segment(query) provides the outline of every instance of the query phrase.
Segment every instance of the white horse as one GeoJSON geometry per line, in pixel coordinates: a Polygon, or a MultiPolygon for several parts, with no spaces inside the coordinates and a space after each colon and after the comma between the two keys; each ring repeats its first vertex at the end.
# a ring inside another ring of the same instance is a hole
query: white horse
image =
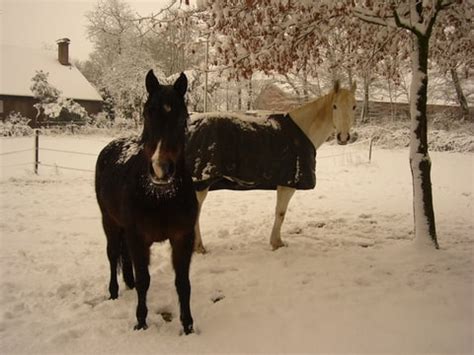
{"type": "MultiPolygon", "coordinates": [[[[288,113],[290,117],[313,144],[315,149],[318,149],[328,138],[335,130],[338,145],[346,145],[350,139],[350,130],[353,124],[354,120],[356,105],[355,94],[356,86],[354,82],[351,89],[345,89],[340,87],[339,82],[336,82],[332,90],[324,96],[292,110],[288,113]]],[[[281,238],[281,228],[290,201],[296,189],[292,187],[277,185],[277,202],[275,210],[275,217],[270,238],[270,243],[274,251],[275,250],[285,245],[281,238]]],[[[209,185],[206,188],[196,191],[197,200],[199,205],[197,221],[195,227],[195,251],[201,253],[205,253],[206,251],[203,244],[200,230],[199,219],[201,209],[209,190],[209,185]]],[[[203,142],[211,148],[212,142],[203,142]]]]}

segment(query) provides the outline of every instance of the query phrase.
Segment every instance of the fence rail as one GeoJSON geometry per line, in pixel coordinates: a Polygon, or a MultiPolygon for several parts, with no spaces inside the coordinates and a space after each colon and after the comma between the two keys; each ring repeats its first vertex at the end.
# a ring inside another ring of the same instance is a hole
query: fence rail
{"type": "Polygon", "coordinates": [[[35,163],[33,162],[28,162],[26,163],[20,163],[12,164],[2,165],[2,168],[13,167],[24,166],[28,165],[32,165],[35,163]]]}
{"type": "Polygon", "coordinates": [[[4,152],[0,153],[0,156],[7,155],[9,155],[19,153],[30,151],[34,150],[32,149],[34,148],[28,148],[30,149],[26,149],[13,151],[4,152]]]}
{"type": "Polygon", "coordinates": [[[48,148],[41,148],[41,150],[46,151],[58,152],[70,154],[84,155],[89,156],[97,156],[99,155],[94,153],[76,152],[78,151],[63,150],[48,148]]]}
{"type": "MultiPolygon", "coordinates": [[[[94,170],[60,165],[53,163],[43,162],[39,160],[40,151],[59,152],[57,153],[72,154],[86,156],[93,156],[97,158],[98,154],[68,150],[40,147],[40,139],[39,141],[40,131],[36,129],[34,139],[35,143],[34,148],[23,149],[4,152],[0,153],[0,156],[12,155],[27,152],[34,151],[34,161],[32,162],[17,163],[4,165],[0,166],[3,168],[33,165],[35,174],[39,174],[39,167],[41,166],[59,169],[92,173],[94,173],[94,170]]],[[[359,145],[368,144],[369,148],[368,155],[368,161],[370,164],[372,157],[373,140],[372,138],[350,144],[349,148],[359,145]]],[[[321,159],[332,158],[342,156],[346,156],[352,152],[345,151],[341,153],[325,155],[318,155],[316,159],[321,159]]]]}
{"type": "Polygon", "coordinates": [[[77,168],[72,167],[68,167],[55,164],[51,164],[39,162],[39,165],[42,166],[55,168],[60,169],[71,170],[76,171],[89,172],[94,173],[94,170],[77,168]]]}
{"type": "Polygon", "coordinates": [[[2,165],[1,168],[7,168],[23,166],[32,165],[35,173],[35,174],[39,174],[39,167],[41,166],[59,169],[69,170],[76,171],[94,173],[94,170],[61,165],[56,163],[42,162],[40,159],[40,152],[43,151],[55,152],[67,154],[72,154],[86,156],[93,156],[97,158],[98,154],[68,150],[57,149],[53,148],[43,147],[40,146],[40,131],[36,129],[34,139],[34,146],[33,148],[14,150],[0,153],[0,156],[4,156],[34,151],[34,161],[27,162],[2,165]]]}

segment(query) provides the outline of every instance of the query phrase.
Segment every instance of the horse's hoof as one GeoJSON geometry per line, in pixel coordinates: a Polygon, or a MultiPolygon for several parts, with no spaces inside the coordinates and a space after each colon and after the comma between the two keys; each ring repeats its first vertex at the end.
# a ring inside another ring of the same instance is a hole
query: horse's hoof
{"type": "Polygon", "coordinates": [[[281,241],[281,240],[277,241],[279,242],[271,243],[272,249],[274,251],[278,249],[283,247],[287,247],[288,245],[288,244],[281,241]]]}
{"type": "Polygon", "coordinates": [[[149,326],[145,323],[139,323],[134,326],[134,330],[146,330],[148,327],[149,326]]]}
{"type": "Polygon", "coordinates": [[[109,300],[114,300],[118,299],[118,294],[113,294],[115,295],[110,295],[109,300]]]}
{"type": "Polygon", "coordinates": [[[191,325],[183,327],[183,333],[186,335],[193,334],[194,332],[193,325],[191,325]]]}
{"type": "Polygon", "coordinates": [[[199,254],[206,254],[207,252],[207,251],[202,244],[196,246],[195,247],[194,251],[199,254]]]}

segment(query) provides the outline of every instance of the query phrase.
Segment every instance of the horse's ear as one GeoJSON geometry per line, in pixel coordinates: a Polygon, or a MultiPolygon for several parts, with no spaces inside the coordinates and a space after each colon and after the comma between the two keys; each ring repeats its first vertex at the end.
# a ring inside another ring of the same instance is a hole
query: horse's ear
{"type": "Polygon", "coordinates": [[[357,86],[355,80],[352,84],[351,89],[354,94],[356,91],[357,86]]]}
{"type": "Polygon", "coordinates": [[[340,88],[340,84],[339,80],[336,80],[334,83],[334,92],[336,93],[338,92],[340,88]]]}
{"type": "Polygon", "coordinates": [[[146,82],[145,80],[146,88],[148,93],[151,94],[159,89],[160,85],[157,78],[156,77],[153,72],[153,70],[151,70],[147,73],[146,78],[146,82]]]}
{"type": "Polygon", "coordinates": [[[183,72],[182,72],[174,84],[174,87],[178,92],[181,96],[184,96],[186,92],[188,83],[187,78],[183,72]]]}

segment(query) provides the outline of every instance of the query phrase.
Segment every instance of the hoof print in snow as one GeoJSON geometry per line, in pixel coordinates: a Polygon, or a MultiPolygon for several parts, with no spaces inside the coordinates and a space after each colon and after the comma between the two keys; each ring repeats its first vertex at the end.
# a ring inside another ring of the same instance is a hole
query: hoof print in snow
{"type": "Polygon", "coordinates": [[[211,297],[211,301],[214,303],[216,303],[224,299],[225,297],[225,295],[221,292],[223,291],[217,290],[211,297]]]}
{"type": "Polygon", "coordinates": [[[159,313],[165,322],[169,323],[170,322],[173,320],[173,314],[170,312],[168,312],[164,311],[159,313]]]}
{"type": "Polygon", "coordinates": [[[92,307],[93,308],[102,303],[103,302],[107,301],[105,300],[110,300],[110,298],[101,297],[97,297],[97,298],[86,300],[84,301],[84,305],[85,304],[92,307]]]}
{"type": "Polygon", "coordinates": [[[323,228],[327,225],[326,224],[325,222],[319,222],[313,221],[308,223],[308,226],[312,228],[323,228]]]}
{"type": "Polygon", "coordinates": [[[290,232],[290,234],[301,234],[303,232],[302,228],[298,227],[293,228],[290,232]]]}

